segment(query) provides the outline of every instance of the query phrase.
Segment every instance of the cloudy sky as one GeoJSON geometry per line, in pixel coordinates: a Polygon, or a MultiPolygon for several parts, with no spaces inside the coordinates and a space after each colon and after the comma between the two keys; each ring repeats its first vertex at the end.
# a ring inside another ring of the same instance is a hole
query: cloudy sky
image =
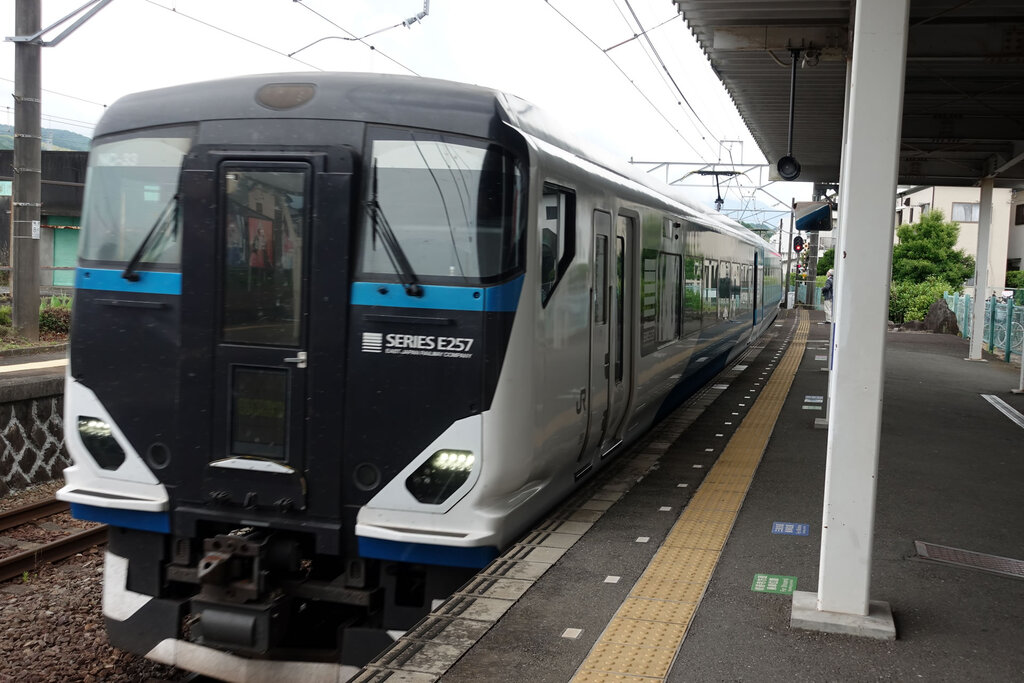
{"type": "MultiPolygon", "coordinates": [[[[59,45],[43,49],[43,127],[66,128],[89,136],[105,105],[130,92],[242,74],[315,70],[387,72],[448,79],[506,90],[533,102],[586,138],[625,161],[761,163],[765,162],[732,104],[670,0],[430,0],[428,15],[408,26],[394,26],[423,12],[423,0],[115,0],[59,45]]],[[[5,41],[0,49],[0,89],[4,94],[0,123],[13,124],[14,46],[5,41]]],[[[86,0],[42,0],[44,28],[85,4],[86,0]]],[[[693,176],[689,193],[701,202],[714,200],[713,182],[693,176]]],[[[0,26],[4,37],[14,34],[14,1],[0,7],[0,26]]],[[[729,205],[749,204],[753,175],[743,196],[734,181],[724,193],[729,205]]],[[[765,188],[775,196],[787,199],[803,191],[800,184],[765,188]]],[[[770,207],[775,200],[758,192],[759,203],[770,207]]],[[[745,221],[769,219],[768,215],[744,217],[745,221]]]]}

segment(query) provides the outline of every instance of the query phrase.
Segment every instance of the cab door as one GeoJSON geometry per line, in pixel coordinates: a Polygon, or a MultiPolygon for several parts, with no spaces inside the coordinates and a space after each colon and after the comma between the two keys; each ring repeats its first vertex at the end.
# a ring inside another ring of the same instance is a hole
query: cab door
{"type": "Polygon", "coordinates": [[[308,297],[308,245],[311,235],[310,205],[313,169],[308,161],[226,161],[220,165],[218,182],[223,210],[221,225],[224,247],[219,258],[220,290],[217,332],[215,345],[214,438],[210,468],[261,474],[246,494],[249,506],[269,503],[305,507],[304,486],[297,485],[304,470],[304,432],[309,346],[306,304],[308,297]],[[275,500],[260,500],[268,495],[275,500]]]}
{"type": "Polygon", "coordinates": [[[186,513],[200,519],[243,506],[255,516],[307,513],[337,518],[342,504],[335,492],[340,478],[345,351],[348,280],[348,236],[351,154],[345,151],[268,154],[220,149],[196,155],[183,183],[187,205],[185,224],[188,257],[183,264],[183,346],[181,375],[180,427],[188,445],[187,462],[191,473],[183,478],[179,499],[204,506],[186,513]]]}

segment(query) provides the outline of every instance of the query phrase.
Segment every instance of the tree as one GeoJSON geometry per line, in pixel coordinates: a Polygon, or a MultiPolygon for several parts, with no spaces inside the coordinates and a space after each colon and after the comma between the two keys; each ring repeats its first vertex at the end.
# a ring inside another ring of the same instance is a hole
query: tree
{"type": "Polygon", "coordinates": [[[922,214],[919,223],[901,225],[897,231],[899,242],[893,249],[892,278],[893,283],[922,283],[930,279],[948,283],[951,290],[959,291],[964,281],[973,276],[975,268],[974,258],[955,246],[959,232],[959,224],[954,221],[945,221],[941,210],[932,210],[922,214]]]}
{"type": "Polygon", "coordinates": [[[825,274],[830,269],[834,268],[835,248],[830,248],[823,253],[818,259],[816,269],[818,274],[825,274]]]}

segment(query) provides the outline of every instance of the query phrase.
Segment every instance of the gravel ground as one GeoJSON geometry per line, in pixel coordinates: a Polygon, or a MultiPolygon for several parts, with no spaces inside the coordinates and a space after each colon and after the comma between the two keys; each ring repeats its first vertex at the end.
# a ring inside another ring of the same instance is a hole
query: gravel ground
{"type": "MultiPolygon", "coordinates": [[[[150,662],[141,657],[116,650],[109,643],[103,625],[101,611],[103,548],[94,548],[54,565],[43,565],[36,573],[0,584],[0,683],[124,681],[131,682],[181,680],[186,674],[177,670],[150,662]]],[[[54,482],[10,494],[0,500],[0,511],[48,498],[63,482],[54,482]]]]}

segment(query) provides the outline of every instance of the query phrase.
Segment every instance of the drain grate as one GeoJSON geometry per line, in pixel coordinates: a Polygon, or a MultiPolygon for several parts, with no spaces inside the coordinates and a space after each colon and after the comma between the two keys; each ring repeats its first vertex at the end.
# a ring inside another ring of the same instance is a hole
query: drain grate
{"type": "Polygon", "coordinates": [[[1015,559],[991,555],[919,541],[914,541],[919,557],[931,561],[984,571],[1014,578],[1024,578],[1024,561],[1015,559]]]}

